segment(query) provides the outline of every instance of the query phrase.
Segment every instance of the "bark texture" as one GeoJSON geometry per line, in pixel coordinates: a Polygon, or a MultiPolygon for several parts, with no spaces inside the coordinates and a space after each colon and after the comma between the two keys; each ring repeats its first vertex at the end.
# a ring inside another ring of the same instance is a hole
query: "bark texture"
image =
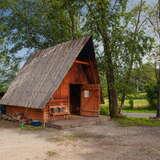
{"type": "Polygon", "coordinates": [[[118,104],[117,93],[115,85],[114,67],[112,60],[112,56],[109,43],[109,39],[107,37],[103,37],[104,50],[105,54],[106,71],[106,76],[108,87],[108,91],[109,103],[109,107],[110,117],[112,118],[117,117],[119,116],[118,109],[118,104]]]}

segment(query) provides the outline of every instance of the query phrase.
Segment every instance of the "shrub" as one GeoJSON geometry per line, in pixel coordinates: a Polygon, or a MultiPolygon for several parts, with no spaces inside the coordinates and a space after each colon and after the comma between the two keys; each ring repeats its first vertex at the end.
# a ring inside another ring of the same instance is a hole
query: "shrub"
{"type": "Polygon", "coordinates": [[[127,99],[146,99],[146,93],[144,92],[138,92],[140,93],[136,93],[127,95],[127,99]]]}
{"type": "Polygon", "coordinates": [[[108,115],[108,107],[106,105],[102,105],[100,109],[100,114],[103,115],[108,115]]]}
{"type": "Polygon", "coordinates": [[[149,103],[152,108],[155,108],[157,104],[157,89],[158,89],[157,85],[149,85],[151,86],[147,86],[146,89],[147,96],[146,96],[149,103]]]}
{"type": "Polygon", "coordinates": [[[133,99],[129,99],[129,105],[132,110],[134,107],[134,103],[133,99]]]}

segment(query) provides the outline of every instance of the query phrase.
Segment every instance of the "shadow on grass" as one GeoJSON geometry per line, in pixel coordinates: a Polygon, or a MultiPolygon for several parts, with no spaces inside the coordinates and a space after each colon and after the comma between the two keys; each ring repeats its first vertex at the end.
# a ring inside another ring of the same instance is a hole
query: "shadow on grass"
{"type": "Polygon", "coordinates": [[[145,126],[156,127],[160,127],[160,120],[156,120],[145,118],[139,118],[127,117],[123,117],[121,118],[116,118],[112,120],[116,121],[120,126],[126,127],[131,126],[145,126]]]}
{"type": "Polygon", "coordinates": [[[154,108],[148,107],[132,108],[130,107],[124,107],[123,110],[125,112],[138,113],[155,113],[156,111],[154,108]]]}

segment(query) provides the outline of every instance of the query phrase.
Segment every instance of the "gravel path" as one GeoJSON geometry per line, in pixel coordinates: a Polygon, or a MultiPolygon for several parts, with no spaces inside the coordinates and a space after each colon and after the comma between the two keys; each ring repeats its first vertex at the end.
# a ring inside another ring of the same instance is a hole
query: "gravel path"
{"type": "Polygon", "coordinates": [[[17,128],[10,123],[6,124],[6,122],[0,121],[0,160],[160,160],[160,127],[121,127],[114,122],[108,120],[102,125],[97,125],[85,127],[81,127],[64,130],[49,129],[33,131],[23,130],[17,128]]]}
{"type": "Polygon", "coordinates": [[[132,113],[124,112],[122,113],[128,117],[132,117],[141,118],[147,118],[154,117],[157,115],[154,113],[132,113]]]}

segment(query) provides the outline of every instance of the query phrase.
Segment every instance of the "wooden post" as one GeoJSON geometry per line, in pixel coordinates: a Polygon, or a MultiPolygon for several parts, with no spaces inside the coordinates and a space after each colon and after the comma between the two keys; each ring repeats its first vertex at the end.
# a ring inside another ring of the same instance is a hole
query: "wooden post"
{"type": "Polygon", "coordinates": [[[48,115],[48,106],[46,106],[43,110],[43,127],[45,128],[46,127],[46,123],[47,123],[49,118],[48,115]]]}

